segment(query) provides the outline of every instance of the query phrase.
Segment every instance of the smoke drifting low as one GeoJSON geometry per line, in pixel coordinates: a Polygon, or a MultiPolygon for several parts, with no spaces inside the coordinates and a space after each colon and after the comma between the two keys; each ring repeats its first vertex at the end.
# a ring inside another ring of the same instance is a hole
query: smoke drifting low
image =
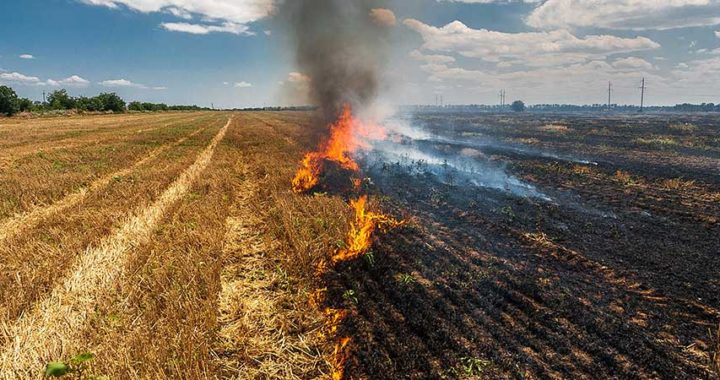
{"type": "Polygon", "coordinates": [[[326,121],[331,121],[338,115],[345,104],[361,109],[369,105],[377,95],[381,73],[387,50],[386,38],[389,28],[389,15],[385,12],[378,12],[379,0],[286,0],[280,10],[282,18],[292,33],[296,59],[299,70],[310,78],[309,93],[310,100],[320,107],[326,121]]]}

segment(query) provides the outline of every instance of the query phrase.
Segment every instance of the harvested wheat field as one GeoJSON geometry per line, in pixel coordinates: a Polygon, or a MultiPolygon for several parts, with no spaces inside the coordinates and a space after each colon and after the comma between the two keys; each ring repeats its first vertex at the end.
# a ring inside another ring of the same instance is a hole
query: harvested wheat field
{"type": "MultiPolygon", "coordinates": [[[[309,313],[307,281],[301,280],[302,268],[284,259],[290,247],[279,242],[280,226],[270,224],[271,217],[302,225],[315,216],[288,189],[304,136],[296,121],[308,118],[280,114],[182,113],[45,119],[2,119],[0,129],[6,136],[0,173],[0,226],[0,323],[2,327],[1,378],[42,378],[48,363],[59,362],[72,366],[80,354],[92,353],[93,360],[75,366],[84,369],[83,379],[102,375],[111,378],[313,378],[329,374],[333,344],[321,334],[324,324],[322,313],[309,313]],[[292,216],[281,204],[288,203],[305,214],[292,216]]],[[[334,201],[336,230],[317,235],[304,227],[296,231],[303,247],[297,252],[310,258],[342,237],[344,203],[334,201]]]]}
{"type": "Polygon", "coordinates": [[[69,378],[149,379],[474,378],[712,378],[718,362],[718,231],[717,130],[710,118],[643,119],[413,113],[387,124],[383,137],[362,153],[333,155],[332,146],[353,119],[348,108],[317,153],[318,135],[326,132],[311,112],[207,112],[27,119],[0,119],[0,132],[18,140],[3,142],[4,167],[0,168],[0,318],[1,332],[0,373],[3,379],[38,379],[57,366],[70,370],[69,378]],[[639,131],[679,142],[669,147],[632,138],[639,131]],[[402,121],[424,133],[412,138],[392,126],[402,121]],[[414,149],[446,160],[442,164],[412,157],[414,149]],[[389,140],[403,148],[406,155],[390,159],[389,140]]]}

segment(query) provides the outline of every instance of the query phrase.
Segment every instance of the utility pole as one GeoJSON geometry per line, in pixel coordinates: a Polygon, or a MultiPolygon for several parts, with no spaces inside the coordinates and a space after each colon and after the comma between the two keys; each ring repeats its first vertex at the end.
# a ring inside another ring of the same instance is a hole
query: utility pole
{"type": "Polygon", "coordinates": [[[612,83],[610,80],[608,83],[608,101],[607,106],[609,112],[611,109],[611,101],[612,87],[612,83]]]}
{"type": "Polygon", "coordinates": [[[442,93],[440,96],[440,107],[444,107],[444,101],[442,93]]]}
{"type": "Polygon", "coordinates": [[[43,104],[47,103],[46,102],[46,93],[47,92],[43,91],[43,104]]]}
{"type": "Polygon", "coordinates": [[[499,95],[500,101],[500,105],[501,109],[504,109],[506,102],[506,93],[504,89],[500,91],[499,95]]]}
{"type": "Polygon", "coordinates": [[[644,107],[644,95],[646,87],[645,83],[645,79],[643,76],[641,87],[640,86],[641,92],[641,96],[640,111],[642,114],[644,107]]]}

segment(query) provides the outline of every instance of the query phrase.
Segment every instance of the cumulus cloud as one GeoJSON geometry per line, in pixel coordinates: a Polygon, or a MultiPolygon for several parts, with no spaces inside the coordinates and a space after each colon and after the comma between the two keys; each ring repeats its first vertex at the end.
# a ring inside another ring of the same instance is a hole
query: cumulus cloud
{"type": "Polygon", "coordinates": [[[26,75],[18,72],[2,72],[0,75],[0,82],[5,82],[20,85],[43,86],[53,86],[57,87],[61,86],[72,87],[85,87],[89,85],[89,81],[77,75],[73,75],[65,79],[57,80],[49,79],[45,81],[41,80],[39,77],[26,75]]]}
{"type": "Polygon", "coordinates": [[[270,15],[274,10],[275,4],[274,0],[224,0],[202,1],[172,0],[80,0],[89,5],[103,6],[114,9],[118,9],[122,6],[132,10],[145,13],[158,12],[168,13],[176,17],[189,20],[197,16],[204,21],[200,23],[174,22],[160,24],[165,30],[183,32],[195,34],[207,34],[213,32],[222,32],[245,35],[249,35],[247,24],[257,21],[270,15]]]}
{"type": "Polygon", "coordinates": [[[16,72],[9,73],[0,73],[0,81],[15,83],[22,84],[31,84],[29,85],[41,83],[41,80],[37,77],[33,76],[29,76],[16,72]]]}
{"type": "Polygon", "coordinates": [[[655,29],[660,30],[686,27],[715,25],[720,24],[720,0],[548,0],[539,6],[528,16],[526,21],[528,25],[542,29],[550,29],[576,27],[595,27],[613,29],[638,30],[655,29]]]}
{"type": "Polygon", "coordinates": [[[249,88],[254,86],[250,83],[245,81],[240,81],[242,82],[237,82],[233,84],[233,87],[238,88],[249,88]]]}
{"type": "Polygon", "coordinates": [[[715,94],[717,85],[720,81],[720,55],[709,58],[694,60],[684,63],[679,63],[671,73],[673,91],[673,95],[689,93],[694,94],[702,93],[715,94]]]}
{"type": "Polygon", "coordinates": [[[50,86],[59,86],[80,87],[87,87],[91,82],[81,77],[76,75],[71,76],[61,80],[56,80],[48,79],[46,84],[50,86]]]}
{"type": "Polygon", "coordinates": [[[380,8],[375,8],[370,11],[370,16],[373,21],[377,24],[382,26],[391,27],[396,25],[397,19],[393,11],[388,9],[380,8]]]}
{"type": "Polygon", "coordinates": [[[561,64],[585,62],[590,59],[601,58],[613,54],[656,49],[659,44],[645,37],[623,38],[610,35],[591,35],[580,38],[565,30],[534,32],[508,33],[479,29],[472,29],[459,21],[455,21],[442,27],[431,26],[414,19],[407,19],[403,23],[421,35],[424,41],[423,49],[437,52],[454,53],[471,58],[475,58],[488,62],[507,62],[530,66],[547,66],[561,64]]]}
{"type": "Polygon", "coordinates": [[[29,54],[22,54],[18,56],[20,57],[18,58],[30,60],[35,59],[35,57],[33,55],[29,54]]]}

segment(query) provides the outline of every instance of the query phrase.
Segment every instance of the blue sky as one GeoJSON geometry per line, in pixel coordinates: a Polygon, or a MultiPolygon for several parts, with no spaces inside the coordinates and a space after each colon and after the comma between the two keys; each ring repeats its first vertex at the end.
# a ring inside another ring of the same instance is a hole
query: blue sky
{"type": "MultiPolygon", "coordinates": [[[[720,0],[552,0],[540,1],[476,0],[454,1],[426,0],[386,0],[382,6],[395,14],[396,22],[390,26],[392,47],[384,75],[382,100],[393,104],[434,103],[436,94],[442,94],[447,103],[497,103],[497,93],[504,87],[510,100],[522,99],[529,103],[604,103],[608,80],[613,82],[615,102],[636,103],[641,77],[647,77],[649,104],[720,101],[720,0]]],[[[114,90],[127,99],[231,107],[300,103],[304,76],[297,72],[284,30],[273,17],[278,0],[2,0],[0,10],[0,83],[12,86],[20,95],[40,100],[43,91],[65,88],[76,96],[114,90]]]]}

